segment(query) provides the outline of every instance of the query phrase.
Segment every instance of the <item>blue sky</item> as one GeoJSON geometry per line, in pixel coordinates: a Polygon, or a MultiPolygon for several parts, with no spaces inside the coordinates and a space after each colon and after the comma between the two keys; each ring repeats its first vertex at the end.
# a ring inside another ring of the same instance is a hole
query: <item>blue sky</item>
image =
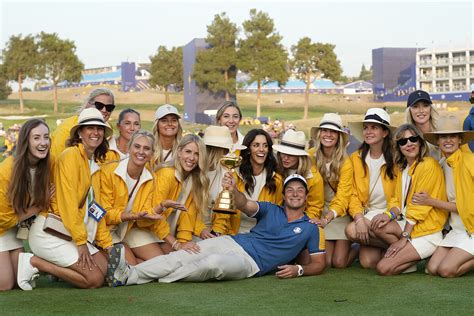
{"type": "Polygon", "coordinates": [[[254,8],[267,12],[274,21],[276,29],[283,37],[283,43],[288,49],[304,36],[309,36],[313,41],[333,43],[345,75],[353,76],[358,75],[362,64],[371,65],[371,49],[382,47],[407,47],[460,46],[473,45],[474,23],[474,6],[472,1],[374,1],[281,1],[248,0],[232,1],[165,1],[153,0],[143,1],[84,0],[80,1],[0,0],[0,49],[4,48],[9,36],[17,34],[35,34],[42,31],[58,33],[60,37],[73,40],[77,47],[77,54],[87,68],[118,64],[122,61],[148,62],[150,55],[154,54],[159,45],[172,46],[184,45],[194,38],[206,36],[206,26],[211,23],[215,14],[226,12],[230,19],[239,26],[249,17],[249,9],[254,8]]]}

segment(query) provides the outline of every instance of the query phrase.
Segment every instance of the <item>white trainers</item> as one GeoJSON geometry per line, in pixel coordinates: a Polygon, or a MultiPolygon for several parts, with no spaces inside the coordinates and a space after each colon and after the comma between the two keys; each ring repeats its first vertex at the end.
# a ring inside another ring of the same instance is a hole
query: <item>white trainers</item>
{"type": "Polygon", "coordinates": [[[403,274],[412,273],[417,271],[417,264],[415,264],[409,267],[405,270],[401,272],[403,274]]]}
{"type": "Polygon", "coordinates": [[[33,289],[36,285],[34,280],[39,276],[39,270],[31,265],[30,260],[33,254],[29,253],[20,253],[18,262],[17,281],[19,287],[23,290],[28,291],[33,289]]]}
{"type": "Polygon", "coordinates": [[[115,244],[112,249],[109,255],[109,260],[107,270],[106,279],[109,287],[115,287],[122,286],[126,285],[130,269],[125,257],[125,247],[121,244],[115,244]]]}

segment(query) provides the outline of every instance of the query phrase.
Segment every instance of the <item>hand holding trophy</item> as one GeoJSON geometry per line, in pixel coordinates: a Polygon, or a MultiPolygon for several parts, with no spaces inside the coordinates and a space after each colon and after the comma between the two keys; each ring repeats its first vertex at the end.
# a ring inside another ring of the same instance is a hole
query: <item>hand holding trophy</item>
{"type": "MultiPolygon", "coordinates": [[[[233,192],[232,190],[223,189],[219,194],[216,200],[213,210],[216,213],[233,214],[237,213],[235,206],[233,192]]],[[[223,156],[220,160],[221,165],[225,167],[227,170],[231,170],[236,168],[236,167],[240,166],[242,158],[233,152],[229,152],[229,153],[223,156]]]]}

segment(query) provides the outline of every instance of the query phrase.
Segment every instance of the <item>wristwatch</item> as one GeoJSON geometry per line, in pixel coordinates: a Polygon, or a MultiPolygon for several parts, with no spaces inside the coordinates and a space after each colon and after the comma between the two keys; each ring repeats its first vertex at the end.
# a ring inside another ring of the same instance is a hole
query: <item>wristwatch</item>
{"type": "Polygon", "coordinates": [[[303,276],[304,272],[304,270],[302,266],[300,265],[296,265],[298,269],[297,276],[298,277],[303,276]]]}
{"type": "Polygon", "coordinates": [[[407,239],[407,240],[411,240],[411,237],[409,233],[405,231],[403,231],[401,235],[401,237],[403,237],[407,239]]]}

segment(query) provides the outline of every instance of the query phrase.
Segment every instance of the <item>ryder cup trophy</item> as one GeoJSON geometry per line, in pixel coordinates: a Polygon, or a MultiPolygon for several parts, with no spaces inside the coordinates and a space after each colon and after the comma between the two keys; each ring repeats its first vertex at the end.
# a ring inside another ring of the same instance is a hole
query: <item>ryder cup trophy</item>
{"type": "MultiPolygon", "coordinates": [[[[219,194],[214,205],[213,211],[216,213],[235,214],[237,213],[234,201],[233,191],[229,190],[222,190],[219,194]]],[[[233,169],[237,167],[241,164],[242,157],[235,155],[235,153],[230,153],[220,158],[220,162],[222,166],[229,170],[233,169]]]]}

